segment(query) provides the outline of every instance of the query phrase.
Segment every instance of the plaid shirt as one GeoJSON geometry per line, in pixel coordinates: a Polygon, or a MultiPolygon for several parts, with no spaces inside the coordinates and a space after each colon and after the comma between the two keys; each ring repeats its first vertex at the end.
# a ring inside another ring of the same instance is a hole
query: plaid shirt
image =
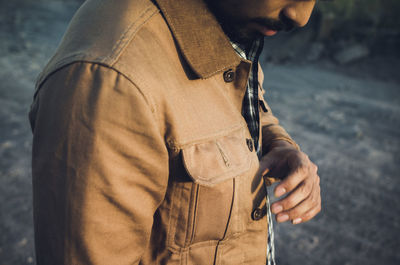
{"type": "Polygon", "coordinates": [[[251,135],[253,139],[256,150],[259,157],[261,156],[259,141],[259,110],[258,87],[258,60],[262,50],[264,41],[261,37],[253,42],[249,49],[246,49],[238,44],[231,42],[233,47],[240,57],[252,61],[252,66],[250,71],[249,78],[245,95],[243,101],[242,114],[246,121],[251,135]]]}
{"type": "MultiPolygon", "coordinates": [[[[254,41],[247,49],[239,44],[231,42],[232,46],[241,58],[252,61],[252,64],[247,85],[246,93],[245,93],[242,106],[242,114],[246,122],[251,135],[253,139],[257,154],[260,159],[261,155],[261,150],[259,140],[259,111],[258,78],[258,60],[263,48],[264,40],[262,37],[254,41]]],[[[268,225],[267,261],[266,265],[276,265],[275,259],[274,238],[272,216],[270,209],[270,203],[267,189],[265,183],[264,184],[266,195],[268,225]]]]}

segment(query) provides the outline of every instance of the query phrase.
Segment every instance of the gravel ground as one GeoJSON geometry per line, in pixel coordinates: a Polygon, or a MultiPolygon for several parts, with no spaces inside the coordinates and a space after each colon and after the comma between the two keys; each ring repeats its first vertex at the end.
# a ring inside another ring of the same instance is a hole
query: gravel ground
{"type": "MultiPolygon", "coordinates": [[[[277,257],[279,265],[295,264],[308,265],[373,265],[382,264],[391,265],[400,264],[400,254],[398,250],[400,243],[400,208],[397,203],[400,192],[400,84],[395,67],[400,66],[400,59],[371,58],[347,67],[340,67],[328,62],[272,64],[263,62],[266,79],[264,84],[267,90],[266,98],[284,126],[320,168],[323,203],[323,211],[313,220],[303,225],[280,224],[276,226],[277,257]]],[[[34,264],[30,163],[31,135],[27,117],[27,113],[33,92],[35,78],[54,50],[74,11],[78,6],[77,1],[16,0],[11,2],[0,0],[0,123],[0,265],[34,264]]]]}
{"type": "Polygon", "coordinates": [[[319,167],[321,182],[323,210],[316,219],[302,225],[294,226],[285,224],[277,226],[277,247],[279,264],[338,264],[353,265],[400,264],[399,244],[400,210],[398,203],[400,188],[399,172],[400,150],[400,88],[398,83],[376,80],[372,78],[356,78],[326,69],[322,65],[273,66],[269,65],[265,70],[269,87],[267,99],[284,126],[319,167]]]}

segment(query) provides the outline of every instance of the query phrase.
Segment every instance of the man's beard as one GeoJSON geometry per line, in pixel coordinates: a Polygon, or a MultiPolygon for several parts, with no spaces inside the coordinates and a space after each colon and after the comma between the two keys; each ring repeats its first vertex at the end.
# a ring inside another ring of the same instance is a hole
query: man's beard
{"type": "Polygon", "coordinates": [[[294,22],[283,15],[280,16],[279,19],[272,19],[263,17],[251,18],[244,18],[240,19],[228,16],[217,8],[210,4],[209,7],[216,17],[222,28],[225,33],[231,41],[244,45],[249,45],[257,38],[265,37],[261,33],[255,30],[250,28],[249,25],[253,24],[257,24],[259,25],[275,31],[289,31],[296,27],[294,22]]]}

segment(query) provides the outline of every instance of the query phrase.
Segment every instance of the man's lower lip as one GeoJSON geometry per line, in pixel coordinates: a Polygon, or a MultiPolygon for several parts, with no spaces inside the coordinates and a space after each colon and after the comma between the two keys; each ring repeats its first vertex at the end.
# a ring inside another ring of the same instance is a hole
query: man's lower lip
{"type": "Polygon", "coordinates": [[[276,34],[277,32],[276,30],[272,30],[268,28],[264,27],[261,28],[261,33],[266,36],[272,36],[276,34]]]}
{"type": "Polygon", "coordinates": [[[267,36],[272,36],[276,34],[277,32],[277,30],[273,30],[259,24],[255,24],[255,27],[262,35],[267,36]]]}

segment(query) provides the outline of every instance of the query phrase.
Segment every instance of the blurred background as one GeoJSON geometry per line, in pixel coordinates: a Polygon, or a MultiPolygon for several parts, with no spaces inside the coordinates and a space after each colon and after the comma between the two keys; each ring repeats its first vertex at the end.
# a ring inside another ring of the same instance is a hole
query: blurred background
{"type": "MultiPolygon", "coordinates": [[[[278,265],[393,265],[400,264],[400,123],[400,0],[336,0],[319,2],[310,22],[306,28],[268,38],[261,60],[265,75],[266,98],[283,125],[318,166],[321,178],[323,211],[313,220],[302,225],[276,224],[276,244],[278,265]]],[[[83,1],[79,0],[0,0],[0,265],[35,264],[34,255],[30,164],[31,136],[27,114],[32,98],[36,77],[56,48],[73,14],[83,1]]]]}

